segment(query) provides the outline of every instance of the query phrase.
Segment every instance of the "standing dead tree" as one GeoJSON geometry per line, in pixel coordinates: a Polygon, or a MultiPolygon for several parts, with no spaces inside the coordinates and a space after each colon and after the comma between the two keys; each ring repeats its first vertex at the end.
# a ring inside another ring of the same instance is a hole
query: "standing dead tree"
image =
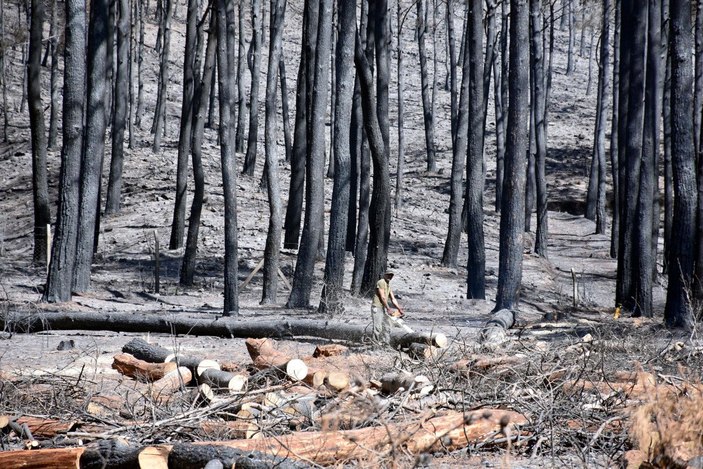
{"type": "Polygon", "coordinates": [[[255,170],[258,139],[259,107],[259,73],[261,61],[262,33],[262,15],[261,0],[252,0],[252,38],[248,55],[250,64],[251,81],[250,92],[249,121],[249,126],[247,142],[247,147],[243,170],[243,174],[252,176],[255,170]]]}
{"type": "Polygon", "coordinates": [[[419,53],[421,80],[421,92],[425,130],[425,141],[427,156],[427,171],[436,171],[434,135],[434,125],[432,108],[429,89],[430,84],[428,76],[427,54],[426,49],[427,17],[427,8],[423,0],[416,1],[417,11],[416,27],[419,53]]]}
{"type": "Polygon", "coordinates": [[[161,17],[160,29],[161,35],[158,36],[157,40],[162,42],[161,50],[156,108],[152,125],[151,130],[154,135],[153,152],[156,153],[160,151],[162,135],[165,133],[165,122],[167,114],[166,106],[167,102],[169,74],[169,59],[170,45],[171,25],[173,14],[173,6],[174,0],[162,0],[163,6],[161,17]]]}

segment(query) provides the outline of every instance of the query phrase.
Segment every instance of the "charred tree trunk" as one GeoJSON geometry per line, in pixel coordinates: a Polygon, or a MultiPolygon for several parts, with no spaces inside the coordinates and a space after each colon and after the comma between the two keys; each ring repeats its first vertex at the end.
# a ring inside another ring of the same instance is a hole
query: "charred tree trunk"
{"type": "Polygon", "coordinates": [[[239,153],[244,153],[245,148],[244,144],[245,138],[244,138],[246,122],[246,97],[244,81],[244,75],[247,68],[246,45],[244,26],[245,6],[247,1],[241,0],[238,5],[238,32],[239,30],[238,43],[237,76],[237,101],[238,117],[235,136],[235,151],[239,153]]]}
{"type": "Polygon", "coordinates": [[[285,153],[285,161],[290,163],[292,150],[292,135],[290,127],[288,96],[288,90],[286,72],[284,57],[282,53],[279,67],[281,94],[281,110],[283,126],[285,153]]]}
{"type": "Polygon", "coordinates": [[[509,18],[509,2],[504,0],[502,3],[502,14],[500,40],[501,57],[500,70],[500,81],[496,73],[495,85],[496,105],[496,190],[495,208],[496,212],[501,212],[504,176],[504,164],[506,149],[506,137],[508,108],[509,68],[508,48],[509,18]]]}
{"type": "Polygon", "coordinates": [[[507,143],[505,163],[505,177],[501,210],[499,252],[499,272],[498,287],[495,311],[503,309],[512,309],[518,305],[522,273],[523,241],[524,233],[526,153],[528,149],[527,123],[529,118],[529,14],[527,0],[511,0],[510,17],[509,100],[507,131],[507,143]]]}
{"type": "Polygon", "coordinates": [[[692,46],[690,8],[690,0],[670,0],[670,49],[672,69],[671,74],[671,119],[672,141],[672,161],[674,188],[674,208],[669,259],[669,282],[665,312],[665,323],[671,327],[689,327],[692,319],[691,305],[688,290],[693,279],[694,265],[694,257],[690,254],[695,251],[696,208],[697,201],[696,190],[696,174],[693,132],[693,105],[691,91],[693,84],[691,54],[692,46]]]}
{"type": "Polygon", "coordinates": [[[271,0],[270,7],[270,35],[269,52],[265,106],[265,142],[267,187],[269,203],[269,221],[264,256],[264,276],[262,304],[275,303],[277,293],[282,221],[281,214],[280,185],[278,173],[278,160],[276,136],[276,98],[278,74],[282,56],[282,41],[286,4],[286,0],[271,0]]]}
{"type": "Polygon", "coordinates": [[[432,172],[436,170],[435,150],[434,139],[434,127],[433,116],[430,92],[429,88],[430,84],[428,76],[428,71],[426,45],[427,22],[426,20],[427,10],[422,0],[417,0],[416,4],[417,6],[417,36],[419,51],[421,82],[421,93],[423,109],[423,115],[425,130],[425,140],[427,156],[427,170],[432,172]]]}
{"type": "Polygon", "coordinates": [[[217,15],[214,7],[210,13],[210,22],[206,52],[202,76],[194,91],[192,109],[192,142],[191,146],[194,184],[194,194],[191,207],[186,244],[180,274],[180,284],[186,286],[193,286],[200,223],[205,187],[205,177],[202,162],[202,145],[209,98],[213,92],[211,78],[215,67],[217,47],[217,15]]]}
{"type": "MultiPolygon", "coordinates": [[[[454,2],[451,0],[447,0],[446,5],[447,40],[448,44],[449,80],[450,102],[450,113],[452,142],[454,142],[457,134],[458,107],[458,89],[457,66],[456,43],[456,36],[454,24],[454,2]]],[[[398,2],[398,20],[400,24],[400,2],[398,2]]],[[[400,55],[400,26],[398,33],[399,43],[398,49],[400,55]]],[[[397,76],[401,76],[399,71],[397,76]]]]}
{"type": "Polygon", "coordinates": [[[113,100],[114,106],[114,114],[112,124],[112,148],[111,165],[108,186],[105,213],[110,214],[119,212],[121,208],[121,194],[124,157],[124,137],[127,115],[127,103],[125,98],[128,94],[129,78],[128,64],[130,12],[128,0],[118,0],[117,49],[117,58],[118,62],[115,80],[115,96],[118,98],[113,100]]]}
{"type": "Polygon", "coordinates": [[[569,36],[568,41],[567,59],[567,63],[566,74],[571,75],[574,69],[574,54],[573,52],[575,40],[575,21],[574,4],[573,0],[568,0],[567,5],[567,11],[563,14],[567,15],[568,29],[569,36]]]}
{"type": "Polygon", "coordinates": [[[81,172],[78,232],[73,284],[75,292],[86,292],[90,286],[90,276],[95,242],[96,228],[100,199],[100,182],[103,164],[107,121],[106,94],[108,93],[106,76],[108,29],[108,14],[109,0],[92,0],[90,12],[87,65],[88,78],[87,83],[87,106],[86,121],[92,124],[86,127],[84,147],[81,164],[81,172]]]}
{"type": "Polygon", "coordinates": [[[599,65],[597,111],[594,144],[594,157],[598,162],[598,181],[596,201],[596,234],[605,234],[607,227],[606,200],[606,151],[605,147],[607,116],[607,98],[610,92],[609,64],[610,60],[610,19],[612,7],[611,0],[603,0],[603,12],[599,65]]]}
{"type": "Polygon", "coordinates": [[[695,22],[695,71],[694,94],[694,111],[693,130],[696,155],[700,154],[701,119],[703,108],[703,0],[695,0],[696,21],[695,22]]]}
{"type": "MultiPolygon", "coordinates": [[[[442,265],[448,267],[455,268],[457,264],[458,251],[460,245],[462,229],[463,185],[463,175],[468,146],[469,124],[470,117],[469,112],[470,59],[465,56],[462,60],[462,78],[455,137],[452,148],[453,153],[450,192],[449,218],[448,233],[443,252],[442,265]]],[[[465,44],[461,49],[468,55],[469,47],[465,44]]],[[[469,41],[469,35],[466,31],[462,36],[469,41]]],[[[468,20],[465,26],[470,28],[468,20]]]]}
{"type": "Polygon", "coordinates": [[[136,52],[137,74],[137,98],[135,118],[135,125],[140,128],[144,111],[143,110],[143,93],[144,85],[142,75],[142,65],[144,58],[144,38],[145,34],[144,27],[143,2],[136,2],[137,8],[139,33],[138,34],[138,40],[136,52]]]}
{"type": "Polygon", "coordinates": [[[51,5],[51,18],[48,45],[49,53],[51,57],[50,81],[51,104],[48,143],[48,148],[53,149],[56,144],[56,139],[58,131],[59,97],[58,68],[58,62],[59,58],[58,49],[57,1],[58,0],[52,0],[51,5]]]}
{"type": "Polygon", "coordinates": [[[547,104],[546,89],[544,51],[544,44],[542,33],[544,26],[540,0],[530,0],[530,9],[532,24],[531,44],[532,108],[534,116],[535,130],[535,160],[536,202],[537,220],[535,244],[534,250],[537,255],[544,258],[548,258],[548,225],[546,167],[547,149],[546,108],[547,104]]]}
{"type": "Polygon", "coordinates": [[[160,36],[163,42],[161,51],[157,97],[157,102],[151,131],[154,133],[153,151],[156,153],[160,151],[162,134],[165,132],[166,106],[168,92],[169,72],[169,60],[170,44],[171,24],[173,13],[173,4],[174,0],[162,0],[164,10],[162,14],[161,25],[162,36],[160,36]]]}
{"type": "Polygon", "coordinates": [[[47,157],[47,142],[43,106],[41,96],[41,49],[44,14],[43,0],[32,0],[29,46],[29,53],[27,71],[27,93],[30,122],[32,157],[32,178],[34,221],[34,241],[33,260],[35,264],[40,264],[45,262],[47,258],[47,227],[51,220],[48,190],[47,157]]]}
{"type": "MultiPolygon", "coordinates": [[[[81,173],[81,155],[83,143],[83,119],[85,84],[85,6],[83,0],[66,0],[66,17],[64,57],[63,122],[63,147],[61,155],[61,166],[57,223],[46,287],[42,300],[49,302],[61,302],[70,301],[71,297],[76,251],[80,189],[79,184],[81,173]]],[[[127,12],[129,18],[129,3],[125,0],[127,12]]]]}
{"type": "Polygon", "coordinates": [[[485,253],[483,219],[484,165],[484,143],[485,115],[483,83],[484,78],[483,49],[483,4],[482,0],[469,0],[468,59],[470,63],[469,76],[469,102],[468,106],[469,118],[466,194],[468,249],[467,272],[467,298],[474,299],[485,299],[485,253]]]}
{"type": "Polygon", "coordinates": [[[256,158],[258,138],[259,108],[259,73],[261,65],[261,57],[262,15],[261,0],[252,0],[252,39],[250,45],[249,55],[251,59],[251,79],[250,92],[249,125],[247,143],[247,148],[243,170],[243,174],[253,176],[256,164],[256,158]]]}
{"type": "Polygon", "coordinates": [[[620,42],[622,10],[621,6],[621,2],[616,1],[614,6],[615,10],[614,37],[613,66],[613,105],[611,127],[610,156],[611,160],[611,169],[613,190],[613,217],[611,231],[611,241],[610,254],[611,258],[618,258],[618,243],[620,228],[620,190],[619,167],[620,135],[619,136],[620,122],[620,42]]]}
{"type": "MultiPolygon", "coordinates": [[[[397,214],[401,210],[402,206],[402,196],[403,176],[405,168],[405,140],[404,123],[405,101],[404,97],[405,79],[404,61],[402,47],[402,29],[403,23],[400,2],[397,2],[397,56],[398,116],[397,120],[398,138],[398,151],[395,202],[395,209],[397,214]]],[[[452,106],[456,105],[454,96],[456,92],[456,57],[450,58],[452,79],[452,106]]],[[[453,35],[453,17],[452,1],[448,1],[448,24],[452,32],[447,34],[453,35]],[[452,12],[450,16],[450,9],[452,12]]],[[[455,56],[454,48],[453,37],[450,37],[450,56],[455,56]]],[[[452,121],[453,127],[456,123],[452,121]]],[[[453,120],[456,116],[453,113],[453,120]]],[[[455,131],[452,127],[453,135],[455,131]]]]}
{"type": "Polygon", "coordinates": [[[314,264],[323,227],[319,224],[324,208],[324,160],[325,146],[324,123],[327,105],[330,55],[331,27],[331,0],[320,0],[319,5],[315,51],[314,57],[309,57],[313,62],[306,65],[314,65],[314,76],[311,99],[306,169],[306,178],[308,182],[306,188],[306,213],[302,236],[305,242],[301,244],[294,274],[291,293],[287,304],[289,308],[308,307],[314,276],[314,264]]]}
{"type": "Polygon", "coordinates": [[[185,227],[187,179],[188,174],[188,157],[191,150],[192,136],[193,108],[194,82],[197,33],[198,9],[198,0],[188,0],[185,47],[183,73],[183,83],[180,128],[178,147],[176,182],[176,193],[169,246],[171,250],[182,248],[185,227]]]}
{"type": "Polygon", "coordinates": [[[234,68],[233,51],[227,49],[227,27],[226,0],[217,0],[217,52],[219,99],[219,133],[224,199],[225,239],[224,278],[224,316],[238,315],[239,310],[238,293],[238,260],[236,174],[236,161],[232,136],[230,107],[231,85],[230,78],[234,68]]]}

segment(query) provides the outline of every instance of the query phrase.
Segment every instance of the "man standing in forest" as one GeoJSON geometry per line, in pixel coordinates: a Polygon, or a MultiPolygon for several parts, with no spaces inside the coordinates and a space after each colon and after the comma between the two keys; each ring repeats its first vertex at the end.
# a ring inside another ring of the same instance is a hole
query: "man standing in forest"
{"type": "Polygon", "coordinates": [[[374,296],[371,309],[373,325],[373,337],[374,341],[386,344],[390,343],[390,331],[392,327],[392,323],[402,327],[402,322],[397,319],[403,317],[404,313],[397,301],[390,287],[390,283],[394,275],[392,271],[387,271],[382,278],[376,284],[374,296]],[[396,310],[391,313],[388,301],[389,297],[396,310]]]}

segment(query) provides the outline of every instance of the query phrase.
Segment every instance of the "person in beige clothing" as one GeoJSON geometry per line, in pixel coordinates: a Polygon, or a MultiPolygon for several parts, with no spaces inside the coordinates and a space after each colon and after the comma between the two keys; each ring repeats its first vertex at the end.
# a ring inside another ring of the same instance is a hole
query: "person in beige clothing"
{"type": "Polygon", "coordinates": [[[371,308],[373,327],[373,340],[387,344],[390,342],[390,332],[393,324],[391,318],[402,318],[404,314],[391,289],[390,283],[394,275],[392,271],[387,271],[382,278],[376,284],[374,296],[371,308]],[[390,298],[391,304],[397,309],[391,312],[388,302],[390,298]]]}

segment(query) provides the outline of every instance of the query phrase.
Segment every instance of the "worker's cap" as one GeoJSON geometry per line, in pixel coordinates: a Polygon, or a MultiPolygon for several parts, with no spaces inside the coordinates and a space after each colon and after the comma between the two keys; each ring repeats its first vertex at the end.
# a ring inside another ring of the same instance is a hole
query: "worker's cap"
{"type": "Polygon", "coordinates": [[[395,275],[393,271],[392,271],[389,270],[384,273],[384,277],[393,277],[395,275]]]}

